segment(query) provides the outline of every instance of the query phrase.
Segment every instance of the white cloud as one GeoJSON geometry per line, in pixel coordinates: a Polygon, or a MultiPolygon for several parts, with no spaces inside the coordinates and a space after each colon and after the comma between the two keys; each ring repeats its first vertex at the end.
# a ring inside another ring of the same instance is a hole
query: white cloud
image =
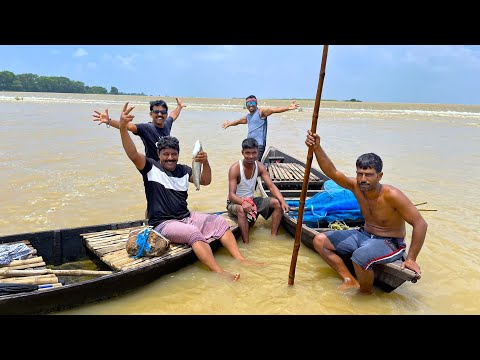
{"type": "Polygon", "coordinates": [[[81,48],[79,48],[74,52],[73,56],[76,57],[82,57],[88,55],[88,53],[85,49],[81,48]]]}

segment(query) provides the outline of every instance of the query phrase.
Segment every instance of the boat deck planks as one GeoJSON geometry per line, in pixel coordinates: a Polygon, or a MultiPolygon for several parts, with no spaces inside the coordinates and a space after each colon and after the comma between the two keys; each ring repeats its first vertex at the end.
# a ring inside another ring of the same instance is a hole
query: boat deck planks
{"type": "Polygon", "coordinates": [[[171,244],[168,250],[164,255],[157,257],[142,257],[137,259],[126,252],[126,245],[130,231],[139,228],[137,227],[103,231],[94,233],[81,234],[86,246],[99,257],[99,259],[113,270],[117,271],[129,269],[145,265],[150,262],[155,262],[164,260],[182,253],[191,251],[191,248],[186,245],[171,244]]]}
{"type": "MultiPolygon", "coordinates": [[[[304,177],[305,173],[305,167],[295,163],[269,163],[268,166],[268,171],[272,181],[276,182],[280,181],[281,182],[286,181],[303,182],[304,177]]],[[[310,172],[309,178],[309,182],[321,182],[321,179],[314,174],[310,172]]]]}
{"type": "MultiPolygon", "coordinates": [[[[154,262],[164,261],[184,254],[193,251],[190,246],[182,244],[175,244],[171,243],[169,248],[166,253],[161,256],[155,257],[142,257],[137,259],[133,256],[129,256],[126,250],[126,245],[130,231],[139,228],[139,226],[127,228],[80,234],[86,246],[95,254],[99,257],[99,259],[114,271],[126,270],[142,266],[154,262]]],[[[227,214],[222,214],[232,228],[236,227],[236,222],[227,214]]]]}
{"type": "MultiPolygon", "coordinates": [[[[29,256],[22,260],[13,260],[8,265],[0,266],[0,269],[13,270],[39,270],[46,269],[46,264],[41,256],[37,256],[37,250],[32,246],[28,240],[17,241],[9,243],[9,245],[24,243],[33,251],[29,256]]],[[[63,285],[59,281],[58,277],[54,274],[46,274],[44,275],[20,276],[15,277],[0,275],[0,283],[19,284],[35,284],[40,285],[51,284],[57,286],[63,285]]]]}

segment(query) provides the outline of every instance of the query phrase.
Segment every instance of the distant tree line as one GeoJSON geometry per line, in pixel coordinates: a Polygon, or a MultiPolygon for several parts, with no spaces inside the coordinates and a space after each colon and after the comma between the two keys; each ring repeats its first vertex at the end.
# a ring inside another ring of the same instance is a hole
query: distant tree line
{"type": "Polygon", "coordinates": [[[146,95],[142,93],[120,93],[117,87],[112,86],[109,92],[105,87],[97,86],[86,86],[82,81],[72,81],[66,77],[52,76],[41,76],[30,73],[16,75],[9,71],[2,71],[0,74],[0,91],[29,92],[46,92],[69,93],[100,94],[125,95],[146,95]]]}

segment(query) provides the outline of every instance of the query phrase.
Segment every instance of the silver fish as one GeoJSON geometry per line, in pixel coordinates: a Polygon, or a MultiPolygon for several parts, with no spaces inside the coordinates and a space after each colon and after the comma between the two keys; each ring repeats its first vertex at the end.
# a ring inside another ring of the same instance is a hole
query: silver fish
{"type": "MultiPolygon", "coordinates": [[[[202,163],[192,160],[192,168],[193,182],[195,186],[197,191],[200,190],[200,180],[202,168],[202,163]]],[[[195,158],[200,151],[202,151],[202,147],[201,142],[197,140],[194,147],[192,154],[194,158],[195,158]]]]}

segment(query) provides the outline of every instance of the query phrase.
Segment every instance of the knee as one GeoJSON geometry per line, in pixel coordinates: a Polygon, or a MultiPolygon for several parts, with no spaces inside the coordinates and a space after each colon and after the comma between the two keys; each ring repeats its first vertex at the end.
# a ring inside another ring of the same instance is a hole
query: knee
{"type": "Polygon", "coordinates": [[[237,205],[236,210],[237,214],[236,214],[238,218],[246,218],[246,213],[244,211],[242,206],[241,205],[237,205]]]}
{"type": "Polygon", "coordinates": [[[326,237],[324,234],[318,234],[314,237],[313,241],[313,245],[316,250],[319,251],[324,248],[326,237]]]}
{"type": "Polygon", "coordinates": [[[270,202],[270,207],[274,209],[275,210],[281,209],[281,205],[278,199],[272,199],[270,202]]]}

